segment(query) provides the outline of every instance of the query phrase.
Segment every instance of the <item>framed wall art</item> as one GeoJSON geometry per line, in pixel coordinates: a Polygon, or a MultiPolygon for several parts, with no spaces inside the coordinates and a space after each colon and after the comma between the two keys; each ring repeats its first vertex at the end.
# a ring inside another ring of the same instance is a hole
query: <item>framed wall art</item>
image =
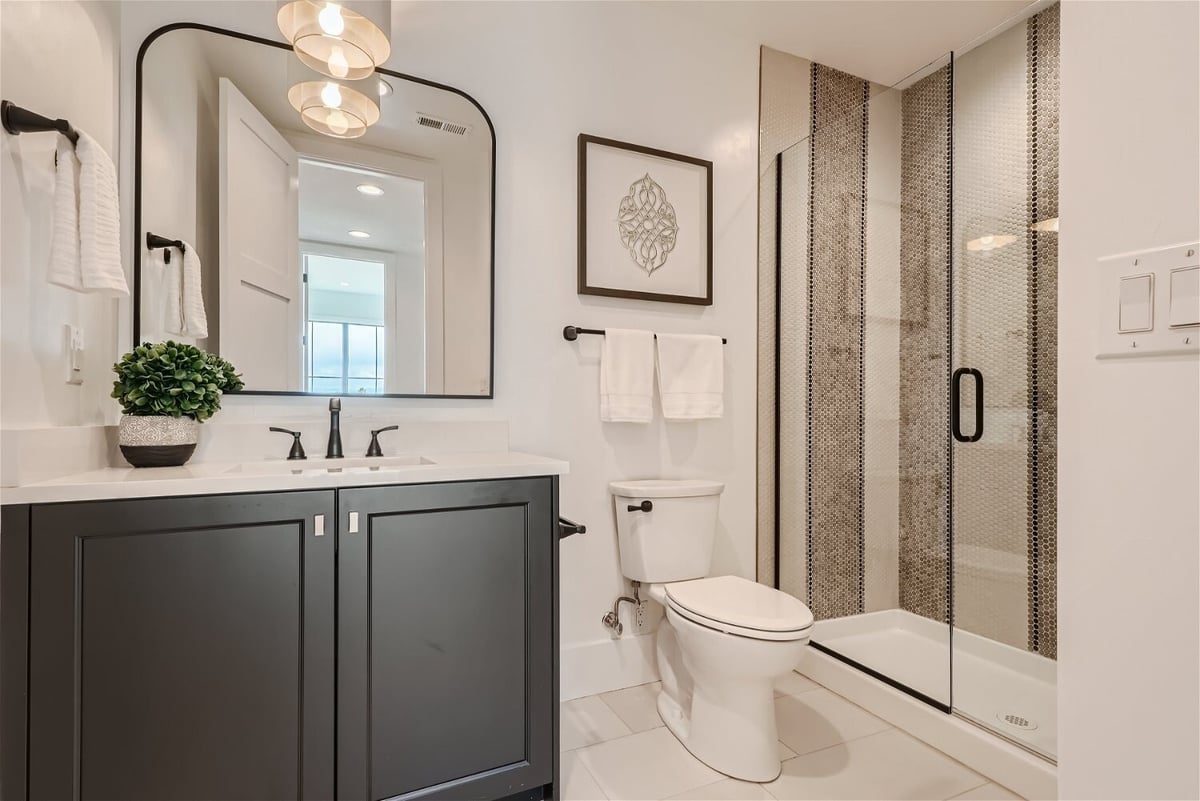
{"type": "Polygon", "coordinates": [[[712,161],[593,136],[581,134],[578,139],[578,293],[582,294],[701,305],[713,305],[712,244],[712,161]]]}

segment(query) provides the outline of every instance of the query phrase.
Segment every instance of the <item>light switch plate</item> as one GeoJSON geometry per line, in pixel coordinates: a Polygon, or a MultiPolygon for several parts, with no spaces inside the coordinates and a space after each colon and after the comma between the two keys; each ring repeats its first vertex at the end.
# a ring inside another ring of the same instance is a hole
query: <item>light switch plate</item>
{"type": "Polygon", "coordinates": [[[1172,284],[1178,294],[1188,286],[1179,282],[1180,270],[1200,266],[1200,243],[1192,242],[1106,257],[1098,261],[1097,324],[1097,358],[1113,358],[1171,354],[1200,354],[1200,326],[1180,326],[1175,321],[1187,316],[1182,297],[1177,297],[1172,307],[1172,284]],[[1144,302],[1148,292],[1149,303],[1144,302]]]}

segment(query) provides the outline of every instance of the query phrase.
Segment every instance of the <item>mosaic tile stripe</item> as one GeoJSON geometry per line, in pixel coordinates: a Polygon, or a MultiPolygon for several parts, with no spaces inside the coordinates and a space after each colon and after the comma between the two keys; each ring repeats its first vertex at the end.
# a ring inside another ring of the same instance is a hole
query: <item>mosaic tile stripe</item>
{"type": "Polygon", "coordinates": [[[869,87],[862,79],[815,63],[812,72],[809,197],[807,414],[808,603],[817,619],[853,615],[863,610],[863,374],[865,231],[866,207],[866,100],[869,87]]]}
{"type": "MultiPolygon", "coordinates": [[[[1057,409],[1056,386],[1057,364],[1057,233],[1034,231],[1030,237],[1030,264],[1029,313],[1031,332],[1029,353],[1030,375],[1029,403],[1031,408],[1029,490],[1030,498],[1028,568],[1030,578],[1029,635],[1028,649],[1054,659],[1057,654],[1056,529],[1057,409]]],[[[1027,60],[1029,75],[1029,124],[1031,197],[1029,224],[1058,217],[1059,97],[1059,7],[1058,3],[1027,20],[1027,60]]]]}
{"type": "Polygon", "coordinates": [[[901,608],[934,620],[949,622],[949,454],[947,440],[949,361],[947,349],[950,310],[948,278],[949,250],[952,73],[948,64],[905,90],[902,97],[901,178],[901,311],[899,465],[899,587],[901,608]]]}

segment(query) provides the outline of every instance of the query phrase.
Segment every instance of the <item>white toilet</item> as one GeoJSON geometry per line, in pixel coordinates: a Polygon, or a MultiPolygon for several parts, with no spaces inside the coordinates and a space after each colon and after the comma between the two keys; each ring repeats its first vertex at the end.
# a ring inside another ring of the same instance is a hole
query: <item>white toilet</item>
{"type": "Polygon", "coordinates": [[[650,596],[666,608],[666,622],[657,633],[657,657],[663,685],[657,708],[667,726],[692,754],[716,770],[739,779],[758,782],[773,780],[781,772],[774,704],[774,682],[801,663],[814,621],[811,612],[801,601],[785,593],[737,576],[708,577],[723,483],[703,480],[615,481],[609,486],[615,500],[622,571],[626,577],[649,585],[650,596]]]}

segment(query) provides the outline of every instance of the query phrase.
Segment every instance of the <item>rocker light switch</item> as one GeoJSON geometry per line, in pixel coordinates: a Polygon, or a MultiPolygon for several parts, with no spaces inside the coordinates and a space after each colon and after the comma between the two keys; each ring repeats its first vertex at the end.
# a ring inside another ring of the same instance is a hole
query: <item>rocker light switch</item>
{"type": "Polygon", "coordinates": [[[1200,266],[1191,266],[1172,270],[1170,274],[1170,303],[1168,321],[1170,328],[1200,325],[1200,266]]]}
{"type": "Polygon", "coordinates": [[[1133,276],[1125,276],[1120,279],[1119,306],[1119,332],[1124,333],[1153,330],[1153,273],[1133,276]]]}

